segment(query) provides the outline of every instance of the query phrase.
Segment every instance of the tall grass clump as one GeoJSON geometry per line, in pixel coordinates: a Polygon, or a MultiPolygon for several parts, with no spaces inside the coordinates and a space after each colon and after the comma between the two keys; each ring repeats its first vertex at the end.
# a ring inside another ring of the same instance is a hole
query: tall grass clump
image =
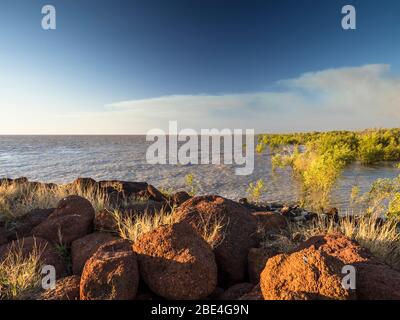
{"type": "MultiPolygon", "coordinates": [[[[179,222],[179,217],[174,212],[175,208],[170,211],[163,209],[155,213],[147,213],[140,215],[134,215],[126,214],[118,210],[114,210],[112,213],[116,223],[119,235],[121,238],[126,239],[134,243],[139,239],[141,235],[152,231],[164,225],[170,225],[179,222]]],[[[223,224],[222,219],[211,219],[208,221],[202,221],[201,235],[206,242],[213,248],[217,246],[222,240],[220,235],[224,225],[223,224]]]]}
{"type": "Polygon", "coordinates": [[[0,300],[11,300],[22,299],[32,294],[34,294],[40,290],[41,276],[40,272],[42,266],[40,260],[42,251],[36,248],[27,256],[23,256],[22,245],[17,245],[12,248],[4,259],[0,262],[0,300]]]}
{"type": "Polygon", "coordinates": [[[126,239],[134,243],[141,235],[152,231],[163,225],[169,225],[178,222],[173,212],[168,212],[164,209],[162,209],[155,213],[150,213],[146,212],[141,215],[136,215],[126,214],[119,210],[114,210],[112,213],[117,225],[118,231],[121,238],[126,239]]]}
{"type": "Polygon", "coordinates": [[[373,255],[383,262],[397,269],[400,269],[400,233],[398,232],[396,220],[388,220],[380,225],[375,218],[369,215],[356,216],[347,216],[341,219],[336,223],[331,219],[320,218],[311,223],[303,224],[290,224],[290,231],[293,238],[307,239],[313,236],[339,232],[356,241],[362,246],[370,250],[373,255]]]}
{"type": "Polygon", "coordinates": [[[109,208],[109,201],[108,196],[99,189],[94,187],[81,188],[75,185],[54,185],[50,186],[42,184],[24,183],[14,183],[4,183],[0,184],[0,220],[14,220],[20,218],[33,209],[42,208],[54,208],[61,199],[70,195],[79,195],[89,200],[96,211],[97,211],[109,208]]]}

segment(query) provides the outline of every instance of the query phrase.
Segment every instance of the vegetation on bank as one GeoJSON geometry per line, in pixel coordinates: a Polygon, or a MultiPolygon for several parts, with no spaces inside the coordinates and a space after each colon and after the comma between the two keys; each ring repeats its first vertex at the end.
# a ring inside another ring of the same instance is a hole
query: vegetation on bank
{"type": "MultiPolygon", "coordinates": [[[[288,229],[282,230],[275,234],[271,234],[269,227],[263,224],[258,225],[265,230],[257,230],[257,234],[264,237],[259,246],[267,252],[291,252],[303,241],[315,235],[327,234],[339,232],[361,244],[364,248],[368,248],[376,258],[400,271],[400,235],[397,229],[397,223],[392,218],[385,222],[377,221],[373,215],[363,215],[359,217],[345,217],[338,220],[321,216],[314,220],[306,222],[289,222],[288,229]]],[[[40,287],[41,252],[35,249],[30,255],[24,255],[20,247],[14,247],[0,264],[0,299],[22,299],[34,296],[40,287]]],[[[124,210],[112,209],[112,205],[106,197],[96,193],[96,195],[85,193],[91,201],[96,201],[96,211],[103,210],[111,210],[117,226],[113,231],[114,235],[134,243],[143,235],[164,225],[170,225],[178,222],[178,216],[174,214],[175,207],[169,208],[164,207],[151,214],[133,215],[127,214],[124,210]]],[[[218,247],[225,236],[220,237],[224,227],[224,220],[201,221],[201,224],[205,228],[199,233],[209,244],[211,248],[218,247]]],[[[18,200],[35,199],[41,206],[49,203],[50,196],[44,198],[39,201],[43,194],[40,188],[23,189],[24,193],[18,193],[23,196],[18,200]]],[[[249,193],[254,196],[253,201],[257,201],[257,197],[264,187],[263,183],[255,182],[249,193]]],[[[377,184],[374,188],[380,194],[383,188],[386,193],[394,191],[385,187],[388,182],[384,181],[377,184]]],[[[354,189],[353,200],[359,202],[360,195],[354,189]]],[[[54,187],[51,196],[64,195],[54,187]]],[[[15,191],[16,186],[9,183],[8,187],[15,191]]],[[[22,209],[25,207],[14,203],[14,207],[22,209]]],[[[390,181],[392,189],[398,186],[390,181]]],[[[92,192],[95,190],[88,188],[85,192],[92,192]]],[[[15,194],[10,191],[5,194],[15,194]]],[[[12,198],[17,202],[17,198],[12,198]]]]}
{"type": "Polygon", "coordinates": [[[16,220],[31,211],[38,208],[55,208],[60,199],[61,199],[71,195],[79,195],[89,200],[92,204],[95,210],[102,210],[108,208],[110,202],[106,194],[100,192],[93,187],[81,188],[75,185],[52,185],[51,187],[40,184],[16,183],[2,183],[0,186],[0,220],[16,220]]]}
{"type": "MultiPolygon", "coordinates": [[[[263,152],[268,145],[273,153],[272,162],[273,169],[290,167],[295,177],[300,183],[302,189],[301,204],[317,211],[323,211],[329,205],[331,192],[338,178],[342,173],[345,167],[351,163],[357,161],[365,165],[375,164],[384,161],[400,161],[400,129],[373,129],[358,132],[342,131],[283,134],[270,134],[260,135],[256,151],[263,152]]],[[[380,203],[379,212],[385,211],[390,217],[400,217],[400,177],[393,180],[387,179],[381,179],[372,185],[370,190],[360,198],[368,208],[369,212],[377,212],[376,204],[380,203]]]]}
{"type": "Polygon", "coordinates": [[[4,300],[21,299],[40,290],[41,277],[41,269],[42,265],[40,261],[41,256],[41,252],[36,246],[34,250],[25,257],[21,246],[11,248],[4,260],[0,262],[0,300],[4,300]]]}
{"type": "Polygon", "coordinates": [[[340,219],[337,223],[330,219],[319,218],[307,224],[290,224],[289,227],[292,239],[296,238],[302,240],[306,240],[313,236],[324,234],[341,233],[353,240],[357,241],[361,246],[366,248],[376,257],[381,261],[391,266],[396,269],[400,270],[400,234],[398,231],[396,220],[390,219],[383,223],[378,223],[376,219],[371,215],[362,215],[357,217],[347,216],[340,219]]]}

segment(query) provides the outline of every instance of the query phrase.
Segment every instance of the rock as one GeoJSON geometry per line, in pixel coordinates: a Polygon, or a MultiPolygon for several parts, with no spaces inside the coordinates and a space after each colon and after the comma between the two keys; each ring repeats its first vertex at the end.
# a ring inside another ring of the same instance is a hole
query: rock
{"type": "Polygon", "coordinates": [[[204,228],[210,232],[216,223],[222,224],[222,228],[218,231],[214,240],[218,245],[214,249],[219,275],[219,281],[222,286],[227,286],[238,283],[244,282],[247,272],[247,258],[249,249],[256,246],[258,242],[256,238],[257,222],[255,217],[251,215],[250,210],[235,202],[219,196],[208,195],[195,197],[187,201],[176,210],[175,214],[180,221],[185,221],[191,224],[201,236],[204,232],[204,228]]]}
{"type": "Polygon", "coordinates": [[[2,245],[8,243],[8,239],[10,235],[10,232],[4,227],[0,227],[0,245],[2,245]]]}
{"type": "Polygon", "coordinates": [[[150,201],[143,202],[139,202],[131,204],[125,209],[124,210],[126,215],[142,215],[146,214],[149,215],[153,215],[159,212],[164,208],[165,211],[165,207],[159,202],[152,200],[148,200],[150,201]]]}
{"type": "Polygon", "coordinates": [[[93,208],[89,201],[79,196],[68,196],[60,201],[56,209],[50,214],[48,218],[33,229],[33,234],[36,236],[41,237],[56,243],[61,243],[69,245],[71,242],[84,236],[92,231],[95,213],[93,208]]]}
{"type": "Polygon", "coordinates": [[[139,280],[139,274],[136,255],[133,251],[130,243],[126,240],[115,240],[102,245],[86,263],[83,270],[80,283],[80,300],[131,300],[135,299],[137,292],[139,280]]]}
{"type": "Polygon", "coordinates": [[[220,296],[224,293],[225,290],[223,288],[217,287],[216,287],[213,292],[209,295],[208,299],[213,300],[218,300],[220,296]]]}
{"type": "Polygon", "coordinates": [[[257,284],[260,282],[260,275],[263,270],[264,270],[267,260],[274,255],[276,255],[274,253],[270,252],[269,253],[267,249],[259,248],[252,248],[249,250],[248,257],[248,271],[250,283],[257,284]]]}
{"type": "Polygon", "coordinates": [[[252,301],[260,301],[264,300],[263,296],[262,295],[260,285],[257,285],[253,290],[248,293],[245,294],[237,300],[252,301]]]}
{"type": "Polygon", "coordinates": [[[346,265],[352,265],[356,270],[356,293],[358,299],[367,300],[400,300],[400,272],[391,268],[387,265],[380,262],[366,249],[362,247],[356,242],[339,233],[322,236],[316,236],[309,239],[300,245],[298,251],[307,248],[312,248],[336,258],[346,265]]]}
{"type": "Polygon", "coordinates": [[[118,227],[117,223],[113,215],[113,213],[107,210],[103,210],[96,212],[96,213],[94,221],[94,225],[95,229],[99,231],[110,232],[117,232],[118,228],[118,227]]]}
{"type": "Polygon", "coordinates": [[[126,199],[128,198],[123,192],[119,191],[113,187],[109,186],[107,187],[103,187],[99,189],[99,194],[104,197],[107,203],[112,207],[121,207],[123,206],[126,199]]]}
{"type": "Polygon", "coordinates": [[[280,214],[279,213],[271,212],[254,212],[253,215],[257,218],[259,227],[267,233],[275,233],[288,228],[288,224],[286,218],[280,214]]]}
{"type": "Polygon", "coordinates": [[[103,233],[97,232],[85,236],[72,242],[71,249],[72,264],[72,268],[73,274],[78,275],[82,273],[84,266],[86,262],[97,250],[100,246],[108,242],[116,239],[114,236],[108,233],[103,233]]]}
{"type": "Polygon", "coordinates": [[[343,276],[341,272],[343,265],[339,260],[313,248],[309,248],[290,254],[281,254],[268,259],[266,266],[261,274],[260,281],[262,294],[265,300],[314,300],[329,299],[346,300],[352,298],[352,293],[342,287],[341,281],[343,276]]]}
{"type": "Polygon", "coordinates": [[[163,202],[167,200],[166,199],[165,197],[158,189],[151,185],[148,185],[147,188],[147,192],[149,195],[149,199],[152,200],[159,202],[163,202]]]}
{"type": "Polygon", "coordinates": [[[178,207],[186,201],[192,198],[191,197],[186,191],[180,191],[176,193],[172,196],[172,206],[178,207]]]}
{"type": "Polygon", "coordinates": [[[13,231],[13,235],[11,235],[12,240],[15,240],[19,238],[27,237],[32,236],[32,231],[34,227],[45,221],[54,210],[55,209],[35,209],[25,214],[22,218],[17,220],[14,226],[13,231]]]}
{"type": "Polygon", "coordinates": [[[113,180],[109,180],[111,181],[99,181],[99,184],[101,188],[113,187],[114,188],[119,192],[123,193],[125,197],[130,197],[135,195],[139,192],[143,190],[146,190],[148,184],[145,182],[132,182],[113,180]]]}
{"type": "Polygon", "coordinates": [[[210,295],[216,287],[217,281],[217,268],[214,255],[210,247],[196,232],[188,223],[184,222],[162,226],[139,237],[134,246],[134,250],[138,255],[140,270],[142,277],[145,282],[153,292],[162,297],[175,300],[190,300],[203,299],[210,295]]]}
{"type": "Polygon", "coordinates": [[[29,182],[28,178],[24,177],[20,177],[13,180],[14,185],[15,184],[27,184],[29,182]]]}
{"type": "Polygon", "coordinates": [[[63,278],[56,281],[56,288],[47,290],[40,294],[39,300],[79,300],[80,280],[80,276],[71,276],[63,278]]]}
{"type": "Polygon", "coordinates": [[[245,294],[237,300],[243,300],[247,301],[256,300],[264,300],[263,295],[262,297],[261,289],[259,284],[257,284],[257,285],[253,287],[253,289],[249,292],[245,294]]]}
{"type": "Polygon", "coordinates": [[[333,207],[331,208],[325,213],[328,218],[328,219],[332,219],[333,221],[337,223],[339,220],[339,213],[337,208],[333,207]]]}
{"type": "Polygon", "coordinates": [[[27,258],[32,254],[36,254],[40,255],[40,262],[46,265],[50,265],[55,267],[56,272],[56,276],[59,277],[66,275],[66,267],[63,262],[60,256],[53,245],[44,239],[31,237],[27,237],[16,240],[4,245],[0,246],[0,261],[3,261],[7,256],[10,251],[17,250],[18,253],[21,249],[22,257],[27,258]]]}
{"type": "Polygon", "coordinates": [[[99,184],[94,179],[90,178],[79,177],[70,184],[70,186],[76,190],[79,190],[85,192],[89,191],[93,191],[94,192],[98,190],[99,186],[99,184]]]}
{"type": "Polygon", "coordinates": [[[152,293],[150,292],[138,292],[136,296],[135,300],[142,301],[150,301],[155,300],[155,299],[152,293]]]}
{"type": "Polygon", "coordinates": [[[249,293],[253,290],[254,286],[254,284],[248,283],[239,283],[229,288],[223,293],[219,296],[219,300],[236,300],[240,298],[244,295],[249,293]]]}

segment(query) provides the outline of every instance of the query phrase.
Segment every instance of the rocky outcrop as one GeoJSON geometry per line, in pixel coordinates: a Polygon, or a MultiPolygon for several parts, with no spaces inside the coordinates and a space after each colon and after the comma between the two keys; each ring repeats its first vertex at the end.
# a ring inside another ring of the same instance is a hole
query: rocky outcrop
{"type": "Polygon", "coordinates": [[[257,285],[253,287],[253,289],[249,292],[240,297],[238,300],[264,300],[264,299],[261,292],[260,284],[257,284],[257,285]]]}
{"type": "Polygon", "coordinates": [[[12,239],[13,241],[19,238],[28,237],[32,235],[32,231],[36,226],[45,221],[54,210],[55,209],[35,209],[25,214],[22,218],[17,220],[14,224],[12,239]]]}
{"type": "Polygon", "coordinates": [[[72,242],[71,248],[72,268],[73,274],[78,275],[82,273],[84,266],[86,262],[97,250],[100,246],[106,243],[116,239],[114,236],[108,233],[103,233],[97,232],[85,236],[72,242]]]}
{"type": "Polygon", "coordinates": [[[159,212],[163,209],[165,210],[167,208],[161,203],[153,200],[149,200],[144,202],[139,202],[131,204],[127,207],[122,210],[123,211],[125,215],[129,215],[134,216],[147,214],[145,215],[153,215],[159,212]]]}
{"type": "Polygon", "coordinates": [[[138,255],[140,270],[142,277],[145,282],[153,292],[162,297],[169,299],[177,299],[188,300],[201,299],[205,298],[212,293],[216,286],[217,282],[217,268],[213,252],[209,246],[196,232],[190,225],[185,222],[181,222],[175,224],[163,226],[141,236],[134,245],[134,250],[138,255]]]}
{"type": "Polygon", "coordinates": [[[113,213],[108,210],[102,210],[95,213],[94,226],[95,230],[99,231],[110,232],[116,232],[118,231],[118,227],[117,222],[113,214],[113,213]]]}
{"type": "Polygon", "coordinates": [[[288,223],[285,217],[278,213],[274,212],[254,212],[253,215],[257,218],[259,229],[261,229],[266,233],[274,233],[287,229],[288,225],[288,223]]]}
{"type": "Polygon", "coordinates": [[[354,267],[356,272],[356,293],[358,299],[367,300],[400,300],[400,272],[378,261],[372,255],[368,250],[362,247],[356,242],[339,233],[322,236],[317,236],[313,237],[301,244],[298,250],[305,248],[312,248],[339,260],[345,265],[350,265],[354,267]]]}
{"type": "Polygon", "coordinates": [[[352,292],[343,288],[342,283],[342,272],[343,263],[332,257],[324,253],[313,248],[309,248],[289,254],[281,254],[268,259],[266,266],[261,275],[260,282],[262,294],[265,300],[345,300],[353,298],[352,292]]]}
{"type": "Polygon", "coordinates": [[[60,201],[56,209],[50,214],[48,218],[33,229],[33,235],[43,238],[55,243],[61,243],[69,245],[73,241],[82,237],[92,232],[95,213],[91,203],[87,200],[79,196],[68,196],[60,201]]]}
{"type": "Polygon", "coordinates": [[[9,238],[11,233],[4,227],[0,227],[0,245],[2,245],[8,243],[8,238],[9,238]]]}
{"type": "Polygon", "coordinates": [[[104,189],[110,187],[114,188],[117,192],[121,192],[122,193],[124,197],[135,197],[138,193],[147,189],[148,184],[145,182],[133,182],[114,180],[108,180],[106,181],[99,181],[98,183],[100,187],[100,188],[104,189]]]}
{"type": "Polygon", "coordinates": [[[83,270],[80,283],[80,300],[131,300],[135,299],[137,292],[139,280],[139,274],[136,255],[133,251],[130,243],[125,240],[115,240],[102,245],[86,263],[83,270]]]}
{"type": "Polygon", "coordinates": [[[171,200],[171,205],[177,207],[178,207],[185,202],[190,199],[191,199],[191,196],[185,191],[180,191],[172,195],[171,200]]]}
{"type": "Polygon", "coordinates": [[[275,252],[271,252],[271,250],[269,250],[262,248],[252,248],[249,250],[248,257],[248,270],[249,278],[250,282],[254,284],[254,285],[259,283],[260,281],[260,275],[263,270],[264,270],[267,260],[274,255],[275,255],[275,252]]]}
{"type": "Polygon", "coordinates": [[[176,210],[175,214],[180,221],[185,221],[191,224],[201,236],[206,229],[210,232],[217,222],[222,226],[217,233],[215,241],[218,244],[214,250],[219,272],[219,282],[226,286],[242,282],[246,279],[247,269],[247,258],[249,249],[256,246],[257,242],[256,235],[257,223],[256,218],[252,215],[250,210],[235,202],[219,196],[210,195],[195,197],[187,201],[176,210]]]}
{"type": "Polygon", "coordinates": [[[55,289],[51,289],[47,290],[40,294],[38,300],[79,300],[80,280],[80,276],[70,276],[68,277],[62,278],[56,281],[55,289]]]}
{"type": "Polygon", "coordinates": [[[233,286],[229,288],[221,294],[218,298],[218,300],[236,300],[249,293],[253,290],[254,286],[254,284],[248,283],[241,283],[233,286]]]}
{"type": "Polygon", "coordinates": [[[166,201],[166,198],[158,189],[151,185],[148,185],[147,188],[147,192],[149,196],[149,199],[152,200],[159,202],[163,202],[166,201]]]}

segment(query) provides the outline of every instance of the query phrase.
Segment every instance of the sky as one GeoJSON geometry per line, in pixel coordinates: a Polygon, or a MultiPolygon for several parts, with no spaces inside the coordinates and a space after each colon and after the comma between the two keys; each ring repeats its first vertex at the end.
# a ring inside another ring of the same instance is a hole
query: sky
{"type": "Polygon", "coordinates": [[[143,134],[154,128],[168,129],[168,121],[176,120],[180,129],[191,128],[197,130],[210,128],[253,129],[257,132],[284,132],[367,128],[372,127],[397,127],[400,119],[400,0],[348,0],[344,1],[296,0],[263,1],[249,0],[145,0],[141,1],[127,0],[49,0],[43,1],[1,0],[0,8],[0,134],[143,134]],[[357,15],[357,30],[342,30],[342,7],[347,4],[354,5],[357,15]],[[42,30],[42,6],[52,4],[56,8],[57,30],[42,30]]]}

